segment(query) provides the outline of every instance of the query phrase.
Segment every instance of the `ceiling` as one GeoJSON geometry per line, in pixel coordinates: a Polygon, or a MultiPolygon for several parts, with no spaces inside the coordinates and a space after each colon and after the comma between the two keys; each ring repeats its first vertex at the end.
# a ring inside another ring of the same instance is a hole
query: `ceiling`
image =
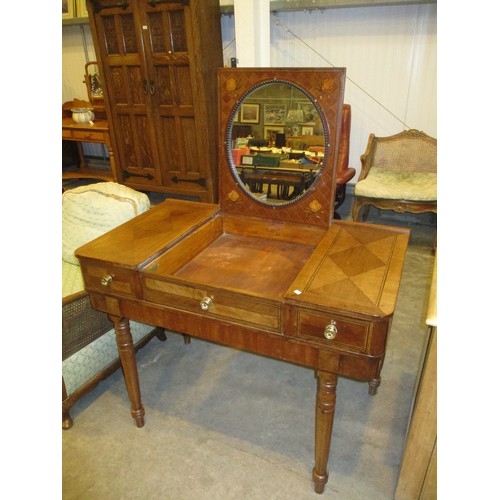
{"type": "MultiPolygon", "coordinates": [[[[437,3],[437,0],[270,0],[270,7],[271,11],[281,11],[327,9],[337,8],[374,6],[389,5],[420,4],[433,3],[437,3]]],[[[221,13],[234,12],[234,0],[219,0],[221,13]]]]}

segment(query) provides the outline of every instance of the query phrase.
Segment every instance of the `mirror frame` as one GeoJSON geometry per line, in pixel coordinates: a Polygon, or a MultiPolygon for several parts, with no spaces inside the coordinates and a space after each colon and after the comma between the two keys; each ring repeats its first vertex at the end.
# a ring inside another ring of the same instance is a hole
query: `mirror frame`
{"type": "Polygon", "coordinates": [[[220,204],[224,213],[258,217],[288,222],[295,222],[327,227],[331,224],[333,217],[335,187],[339,138],[345,81],[345,68],[221,68],[218,73],[219,83],[219,128],[220,204]],[[231,154],[232,141],[230,135],[232,119],[245,98],[252,90],[272,82],[289,83],[310,98],[318,110],[324,130],[325,146],[325,157],[317,178],[304,194],[286,203],[280,204],[263,203],[255,198],[235,176],[236,169],[231,154]]]}

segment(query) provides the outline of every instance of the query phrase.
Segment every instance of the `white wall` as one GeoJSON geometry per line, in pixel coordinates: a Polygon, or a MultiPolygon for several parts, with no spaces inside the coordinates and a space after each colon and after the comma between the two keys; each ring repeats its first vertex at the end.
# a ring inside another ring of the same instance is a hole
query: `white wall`
{"type": "Polygon", "coordinates": [[[87,90],[84,82],[85,68],[85,64],[89,61],[96,60],[94,46],[89,25],[63,25],[62,30],[62,102],[70,101],[75,98],[88,100],[87,90]]]}
{"type": "MultiPolygon", "coordinates": [[[[360,168],[360,156],[365,150],[369,134],[374,133],[381,136],[394,134],[409,128],[419,129],[432,136],[437,138],[437,11],[436,4],[344,8],[307,12],[303,11],[279,12],[271,16],[271,67],[345,67],[347,72],[345,102],[351,104],[352,110],[350,166],[357,168],[356,182],[360,168]]],[[[223,18],[223,32],[224,46],[229,44],[232,33],[227,19],[225,27],[223,18]]],[[[225,60],[236,55],[239,49],[232,44],[225,50],[225,60]]]]}
{"type": "MultiPolygon", "coordinates": [[[[357,169],[356,181],[360,168],[359,157],[365,150],[369,134],[391,135],[407,128],[415,128],[437,138],[437,46],[437,4],[416,4],[373,7],[338,8],[312,12],[298,11],[279,12],[271,16],[270,25],[271,52],[270,59],[272,67],[346,67],[347,75],[345,102],[352,105],[350,165],[357,169]]],[[[89,59],[96,59],[88,25],[80,26],[63,26],[63,46],[62,53],[63,83],[62,93],[63,101],[86,97],[86,89],[83,80],[85,61],[84,38],[89,59]]],[[[234,15],[223,15],[221,21],[225,65],[229,65],[230,58],[237,56],[234,15]]]]}

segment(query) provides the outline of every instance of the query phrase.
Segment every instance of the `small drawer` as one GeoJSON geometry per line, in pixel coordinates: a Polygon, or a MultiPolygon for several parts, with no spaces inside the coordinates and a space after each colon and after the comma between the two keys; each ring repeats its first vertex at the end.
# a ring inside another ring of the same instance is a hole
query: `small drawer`
{"type": "Polygon", "coordinates": [[[139,277],[136,272],[126,269],[118,268],[111,266],[92,264],[82,264],[82,272],[84,276],[86,287],[99,292],[130,297],[141,298],[142,294],[139,277]]]}
{"type": "Polygon", "coordinates": [[[88,140],[89,141],[104,142],[105,136],[106,135],[102,132],[94,131],[90,130],[86,131],[80,131],[76,130],[72,132],[75,139],[83,140],[82,141],[88,140]]]}
{"type": "Polygon", "coordinates": [[[148,277],[144,279],[144,298],[148,301],[214,317],[231,320],[246,325],[263,327],[276,331],[280,331],[281,319],[281,305],[276,302],[263,301],[236,293],[223,292],[216,290],[210,290],[148,277]]]}
{"type": "Polygon", "coordinates": [[[370,324],[365,322],[348,319],[335,315],[320,314],[299,309],[298,313],[297,332],[297,336],[305,339],[318,341],[325,345],[329,345],[350,350],[354,349],[358,351],[368,352],[369,348],[370,330],[370,324]],[[324,334],[328,326],[330,331],[324,334]],[[334,338],[327,338],[327,336],[334,338]]]}
{"type": "Polygon", "coordinates": [[[64,129],[63,127],[62,132],[62,139],[71,139],[73,136],[72,131],[68,129],[64,129]]]}

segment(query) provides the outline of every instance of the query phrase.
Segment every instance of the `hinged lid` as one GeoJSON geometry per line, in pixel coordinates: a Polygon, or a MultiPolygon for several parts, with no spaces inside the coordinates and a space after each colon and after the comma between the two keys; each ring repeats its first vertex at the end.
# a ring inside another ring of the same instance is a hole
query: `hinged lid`
{"type": "Polygon", "coordinates": [[[219,70],[220,200],[222,212],[326,227],[330,226],[333,216],[338,148],[345,79],[345,68],[225,68],[219,70]],[[250,161],[249,155],[255,155],[255,161],[250,161]]]}

